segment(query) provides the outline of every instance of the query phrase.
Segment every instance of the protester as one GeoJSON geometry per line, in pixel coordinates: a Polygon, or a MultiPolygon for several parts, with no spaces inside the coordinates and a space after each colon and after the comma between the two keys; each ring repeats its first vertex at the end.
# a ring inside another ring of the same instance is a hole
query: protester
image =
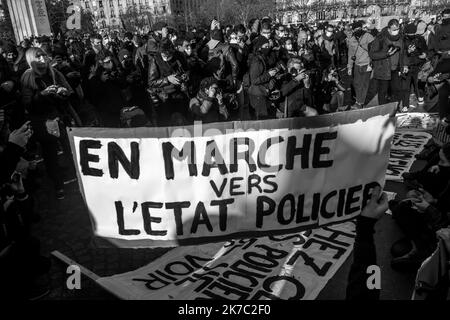
{"type": "Polygon", "coordinates": [[[224,102],[224,98],[222,93],[219,88],[217,79],[210,77],[202,80],[200,84],[200,89],[196,97],[192,98],[190,102],[190,109],[194,116],[194,120],[200,120],[204,123],[218,122],[222,120],[227,120],[229,116],[228,112],[227,107],[224,102]]]}
{"type": "Polygon", "coordinates": [[[353,33],[348,41],[348,67],[347,65],[348,75],[353,76],[353,85],[355,89],[356,99],[356,103],[350,108],[355,109],[360,109],[364,107],[370,82],[370,78],[372,71],[372,63],[369,54],[369,46],[375,38],[371,34],[363,30],[363,21],[358,21],[353,23],[352,27],[353,33]]]}
{"type": "Polygon", "coordinates": [[[377,221],[386,213],[388,206],[387,195],[381,192],[381,187],[376,187],[372,192],[370,200],[363,209],[360,216],[358,216],[356,226],[356,235],[354,247],[353,260],[348,277],[348,282],[346,292],[346,300],[378,300],[380,295],[380,290],[375,288],[369,288],[367,284],[368,280],[368,267],[373,266],[377,266],[376,249],[373,234],[376,232],[374,228],[377,221]]]}
{"type": "Polygon", "coordinates": [[[372,43],[370,47],[369,55],[373,62],[373,77],[377,90],[379,103],[384,104],[388,102],[388,91],[390,88],[393,101],[402,101],[405,108],[403,92],[404,92],[404,82],[401,76],[408,73],[408,68],[405,64],[405,45],[400,33],[400,25],[398,20],[393,19],[388,22],[387,27],[382,30],[372,43]]]}
{"type": "MultiPolygon", "coordinates": [[[[417,106],[410,96],[414,92],[421,108],[435,108],[430,103],[435,96],[441,124],[447,124],[450,113],[450,8],[442,11],[442,23],[390,20],[384,29],[377,31],[375,21],[328,21],[293,24],[275,23],[268,17],[253,19],[242,24],[224,26],[216,17],[208,24],[176,29],[161,21],[153,23],[149,33],[96,31],[91,34],[70,33],[47,37],[32,37],[17,43],[5,40],[0,43],[0,149],[1,178],[9,188],[6,195],[14,200],[7,209],[1,208],[2,218],[31,203],[24,198],[32,195],[31,179],[12,174],[20,167],[31,165],[36,158],[42,157],[57,199],[63,200],[66,171],[61,168],[60,150],[72,162],[66,131],[66,127],[85,126],[120,128],[186,126],[198,121],[214,126],[214,122],[269,120],[279,118],[307,117],[364,108],[376,93],[379,105],[391,102],[401,103],[403,112],[411,111],[417,106]],[[27,126],[20,129],[26,120],[31,120],[27,126]]],[[[450,161],[449,144],[444,144],[435,158],[430,158],[424,170],[404,175],[404,186],[410,189],[406,199],[390,205],[394,218],[406,237],[393,246],[392,266],[400,271],[410,266],[417,267],[435,248],[438,235],[445,238],[448,226],[450,161]]],[[[369,203],[358,217],[354,259],[347,290],[347,299],[377,299],[380,291],[368,291],[363,280],[367,266],[376,264],[375,247],[373,241],[374,224],[386,209],[386,197],[376,188],[369,203]]],[[[33,249],[26,253],[12,244],[11,238],[2,238],[0,259],[23,262],[28,258],[42,267],[38,273],[43,275],[48,266],[40,256],[39,247],[31,235],[28,222],[24,225],[11,225],[33,249]],[[14,259],[6,253],[10,250],[18,252],[14,259]]],[[[34,284],[24,291],[35,297],[47,290],[34,284]]],[[[12,264],[0,264],[1,272],[10,272],[12,264]]],[[[37,273],[26,279],[34,283],[37,273]]],[[[27,206],[30,218],[35,213],[27,206]]]]}
{"type": "Polygon", "coordinates": [[[22,101],[31,119],[31,123],[34,133],[33,137],[40,143],[42,149],[42,153],[48,174],[53,181],[57,199],[64,199],[63,179],[63,175],[58,163],[58,144],[60,143],[64,150],[67,157],[70,157],[71,153],[66,133],[65,127],[68,123],[68,110],[67,106],[68,98],[73,92],[70,86],[63,75],[58,71],[50,66],[48,58],[46,54],[40,49],[34,47],[27,50],[26,59],[30,67],[22,76],[21,80],[22,90],[22,101]]]}

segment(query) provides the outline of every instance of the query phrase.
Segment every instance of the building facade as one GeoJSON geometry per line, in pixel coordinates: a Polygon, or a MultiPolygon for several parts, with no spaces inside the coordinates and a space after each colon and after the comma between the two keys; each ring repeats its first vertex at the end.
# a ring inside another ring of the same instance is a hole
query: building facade
{"type": "Polygon", "coordinates": [[[91,11],[94,16],[98,28],[115,27],[121,27],[120,15],[125,14],[131,7],[141,13],[144,18],[147,17],[149,26],[152,22],[163,19],[167,21],[178,17],[182,21],[186,19],[190,13],[198,11],[205,0],[81,0],[80,3],[83,9],[91,11]]]}
{"type": "MultiPolygon", "coordinates": [[[[277,0],[277,10],[279,13],[279,21],[285,24],[296,24],[308,21],[321,20],[333,20],[352,19],[356,17],[374,18],[382,16],[410,16],[414,15],[415,10],[418,11],[423,8],[432,8],[436,3],[431,0],[399,0],[395,1],[387,0],[277,0]]],[[[440,2],[446,2],[441,0],[440,2]]]]}
{"type": "MultiPolygon", "coordinates": [[[[166,18],[172,14],[170,3],[170,0],[85,0],[81,0],[80,3],[83,9],[89,11],[93,14],[98,28],[115,27],[121,27],[120,15],[128,13],[130,9],[137,11],[137,13],[142,13],[142,17],[146,19],[150,16],[154,18],[166,18]]],[[[148,18],[148,23],[151,24],[151,19],[148,18]]]]}

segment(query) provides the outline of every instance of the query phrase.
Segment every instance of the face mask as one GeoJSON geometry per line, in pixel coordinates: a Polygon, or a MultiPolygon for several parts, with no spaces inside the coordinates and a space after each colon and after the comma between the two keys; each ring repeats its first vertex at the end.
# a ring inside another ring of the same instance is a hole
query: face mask
{"type": "Polygon", "coordinates": [[[262,47],[261,52],[264,56],[269,56],[271,51],[271,48],[263,48],[262,47]]]}
{"type": "Polygon", "coordinates": [[[292,45],[286,45],[286,50],[291,51],[293,47],[292,45]]]}
{"type": "Polygon", "coordinates": [[[270,39],[270,33],[264,33],[262,34],[266,39],[270,39]]]}
{"type": "Polygon", "coordinates": [[[239,39],[233,38],[230,40],[230,44],[238,44],[239,41],[237,40],[239,39]]]}
{"type": "Polygon", "coordinates": [[[166,62],[167,62],[171,60],[171,57],[165,57],[161,56],[162,60],[166,62]]]}
{"type": "Polygon", "coordinates": [[[358,30],[354,32],[354,36],[358,38],[359,38],[363,35],[365,31],[363,30],[358,30]]]}
{"type": "Polygon", "coordinates": [[[391,33],[392,37],[393,35],[394,37],[399,35],[399,30],[395,30],[397,31],[392,31],[391,33]]]}
{"type": "Polygon", "coordinates": [[[192,49],[190,48],[186,49],[185,48],[185,52],[189,57],[192,53],[192,49]]]}
{"type": "Polygon", "coordinates": [[[93,45],[93,48],[97,50],[97,51],[101,50],[102,46],[100,45],[93,45]]]}
{"type": "Polygon", "coordinates": [[[326,32],[326,36],[329,37],[330,37],[334,34],[331,32],[326,32]]]}

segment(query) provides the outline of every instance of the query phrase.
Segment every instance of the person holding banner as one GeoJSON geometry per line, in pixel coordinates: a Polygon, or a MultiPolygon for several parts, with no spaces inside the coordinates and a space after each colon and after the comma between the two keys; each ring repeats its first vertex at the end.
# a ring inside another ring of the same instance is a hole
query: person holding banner
{"type": "Polygon", "coordinates": [[[388,202],[386,193],[382,192],[380,187],[376,186],[372,192],[370,200],[357,218],[356,233],[353,260],[348,277],[348,282],[346,292],[346,300],[379,300],[380,290],[376,289],[370,290],[367,285],[367,281],[368,275],[367,271],[369,266],[377,265],[376,250],[373,235],[375,232],[374,228],[376,223],[386,212],[388,208],[388,202]]]}

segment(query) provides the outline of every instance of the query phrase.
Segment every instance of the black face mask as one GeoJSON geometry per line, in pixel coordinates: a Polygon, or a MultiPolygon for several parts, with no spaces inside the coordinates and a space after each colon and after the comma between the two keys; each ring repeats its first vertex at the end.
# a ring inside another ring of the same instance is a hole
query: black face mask
{"type": "Polygon", "coordinates": [[[362,30],[357,30],[353,33],[356,38],[360,38],[365,32],[365,31],[361,29],[362,30]]]}
{"type": "Polygon", "coordinates": [[[399,40],[401,35],[400,36],[400,32],[398,35],[394,36],[389,33],[388,32],[388,36],[389,40],[394,41],[395,41],[399,40]]]}
{"type": "Polygon", "coordinates": [[[271,48],[262,48],[261,51],[262,55],[266,57],[268,57],[269,56],[271,52],[271,48]]]}

